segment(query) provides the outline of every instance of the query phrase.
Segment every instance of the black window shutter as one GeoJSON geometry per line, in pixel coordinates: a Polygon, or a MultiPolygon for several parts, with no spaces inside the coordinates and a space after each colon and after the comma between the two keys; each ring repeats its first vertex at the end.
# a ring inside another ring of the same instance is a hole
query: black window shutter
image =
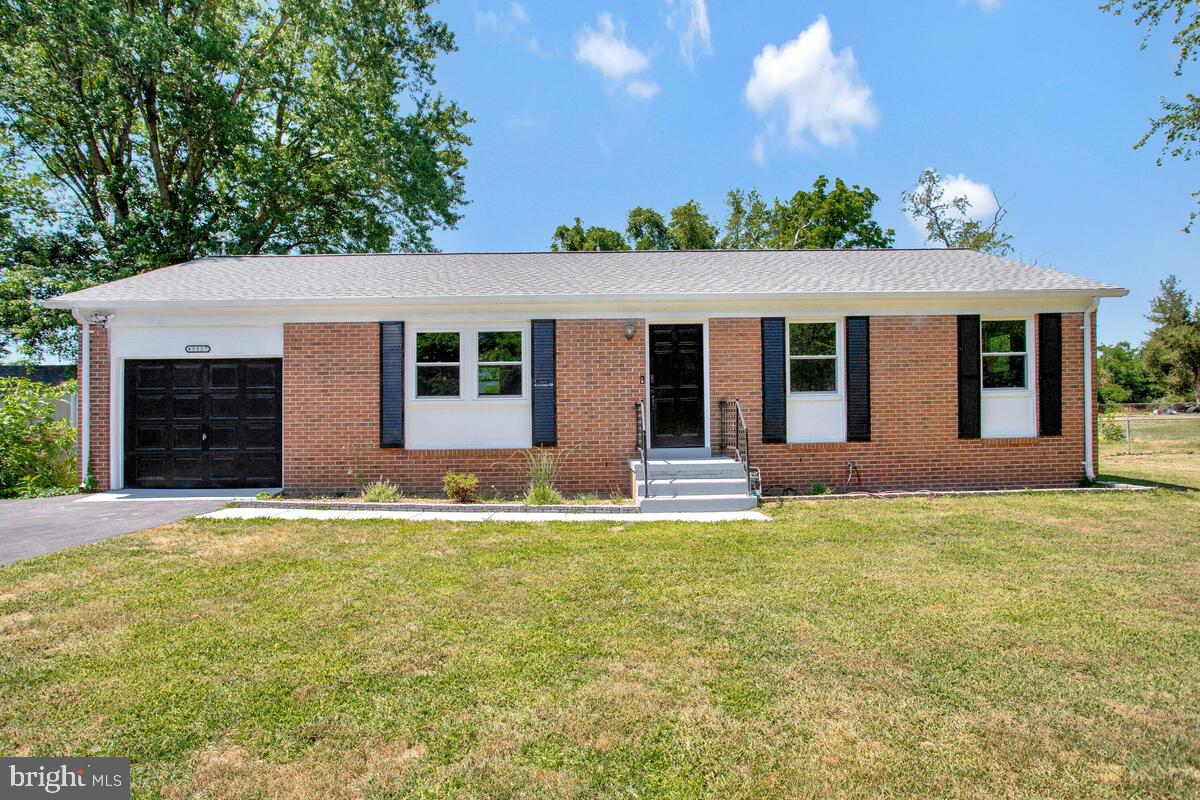
{"type": "Polygon", "coordinates": [[[762,349],[762,442],[767,443],[781,443],[786,441],[786,359],[786,327],[784,318],[761,318],[762,349]]]}
{"type": "Polygon", "coordinates": [[[1038,368],[1039,436],[1060,436],[1062,432],[1062,321],[1060,313],[1038,314],[1038,368]]]}
{"type": "Polygon", "coordinates": [[[846,317],[846,362],[847,440],[853,442],[870,441],[871,435],[869,316],[846,317]]]}
{"type": "Polygon", "coordinates": [[[980,319],[979,315],[961,315],[957,317],[958,327],[958,438],[969,439],[981,439],[981,372],[980,319]]]}
{"type": "Polygon", "coordinates": [[[556,418],[556,329],[555,320],[532,320],[531,325],[532,407],[532,423],[533,445],[538,446],[553,446],[557,444],[556,418]]]}
{"type": "Polygon", "coordinates": [[[404,322],[380,322],[380,446],[386,448],[402,448],[404,444],[404,322]]]}

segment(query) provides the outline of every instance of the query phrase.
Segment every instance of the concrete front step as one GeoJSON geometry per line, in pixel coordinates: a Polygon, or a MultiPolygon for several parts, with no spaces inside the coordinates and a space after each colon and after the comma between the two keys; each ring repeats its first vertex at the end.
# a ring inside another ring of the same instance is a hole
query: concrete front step
{"type": "MultiPolygon", "coordinates": [[[[650,496],[709,495],[741,494],[747,492],[747,484],[744,474],[737,477],[721,478],[656,478],[653,469],[651,469],[650,496]]],[[[639,496],[644,496],[646,492],[645,484],[639,480],[637,485],[639,496]]]]}
{"type": "Polygon", "coordinates": [[[739,462],[727,457],[648,460],[650,491],[647,497],[641,460],[633,460],[629,463],[637,485],[637,503],[642,512],[664,512],[673,513],[723,511],[742,511],[757,508],[757,499],[747,491],[745,470],[739,462]]]}
{"type": "MultiPolygon", "coordinates": [[[[739,462],[726,458],[714,458],[710,459],[678,460],[656,460],[648,462],[651,480],[700,479],[745,478],[745,471],[739,462]]],[[[638,482],[644,480],[641,460],[634,460],[629,463],[638,482]]]]}
{"type": "Polygon", "coordinates": [[[694,512],[741,511],[757,508],[757,498],[747,494],[723,495],[689,495],[644,497],[639,499],[639,508],[646,513],[663,512],[677,513],[694,512]]]}

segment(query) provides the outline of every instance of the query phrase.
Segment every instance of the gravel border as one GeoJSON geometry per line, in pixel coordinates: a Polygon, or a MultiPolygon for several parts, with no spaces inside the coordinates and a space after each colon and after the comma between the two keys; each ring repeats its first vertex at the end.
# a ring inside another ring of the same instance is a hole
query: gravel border
{"type": "Polygon", "coordinates": [[[1008,489],[980,490],[926,490],[836,493],[820,495],[775,495],[762,497],[763,505],[780,501],[832,500],[853,499],[891,499],[990,496],[1029,494],[1081,494],[1122,492],[1137,493],[1154,491],[1157,487],[1120,483],[1104,483],[1096,486],[1082,487],[1008,489]]]}

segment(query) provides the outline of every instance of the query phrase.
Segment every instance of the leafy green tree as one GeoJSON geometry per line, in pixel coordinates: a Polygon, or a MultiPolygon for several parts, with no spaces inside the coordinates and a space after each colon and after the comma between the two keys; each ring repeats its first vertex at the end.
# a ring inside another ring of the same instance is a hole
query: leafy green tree
{"type": "Polygon", "coordinates": [[[1154,401],[1161,395],[1161,391],[1143,362],[1141,350],[1124,340],[1114,345],[1099,345],[1098,370],[1099,395],[1103,403],[1146,403],[1154,401]]]}
{"type": "Polygon", "coordinates": [[[668,226],[671,248],[675,250],[708,250],[715,249],[719,231],[710,221],[696,200],[689,201],[672,209],[668,226]]]}
{"type": "Polygon", "coordinates": [[[551,250],[555,252],[607,251],[622,251],[630,249],[619,231],[596,226],[592,226],[585,229],[580,218],[576,217],[572,226],[561,225],[554,231],[551,241],[551,250]]]}
{"type": "Polygon", "coordinates": [[[949,248],[963,248],[999,256],[1007,256],[1012,250],[1012,236],[998,229],[1007,214],[1005,206],[997,199],[997,208],[988,224],[968,217],[972,206],[965,195],[946,199],[941,177],[934,168],[923,171],[913,192],[902,192],[902,211],[925,223],[927,241],[939,243],[949,248]]]}
{"type": "MultiPolygon", "coordinates": [[[[313,0],[164,0],[139,4],[102,0],[14,0],[0,5],[0,116],[25,169],[47,185],[60,233],[95,239],[99,264],[92,271],[128,274],[212,253],[217,232],[229,230],[231,253],[406,250],[431,250],[431,230],[456,225],[463,200],[467,113],[435,92],[435,59],[454,48],[454,35],[428,12],[429,0],[381,0],[369,3],[324,3],[313,0]]],[[[60,277],[51,273],[20,277],[24,285],[53,283],[60,277]]]]}
{"type": "MultiPolygon", "coordinates": [[[[1128,10],[1134,14],[1135,24],[1145,28],[1141,48],[1146,49],[1150,36],[1159,25],[1170,25],[1175,28],[1171,41],[1179,50],[1175,68],[1176,77],[1182,76],[1185,64],[1195,61],[1200,54],[1200,4],[1192,0],[1111,0],[1100,6],[1101,10],[1118,16],[1128,10]]],[[[1163,138],[1161,152],[1156,163],[1161,167],[1165,157],[1178,158],[1189,161],[1200,152],[1200,93],[1186,92],[1182,101],[1159,98],[1164,114],[1151,120],[1150,128],[1133,147],[1139,150],[1160,134],[1163,138]]],[[[1200,213],[1200,209],[1194,209],[1184,230],[1189,232],[1200,213]]],[[[1191,193],[1193,198],[1200,202],[1200,191],[1191,193]]]]}
{"type": "Polygon", "coordinates": [[[1152,375],[1159,376],[1169,389],[1180,394],[1191,394],[1195,402],[1200,403],[1200,303],[1193,308],[1191,296],[1180,287],[1176,276],[1170,276],[1160,283],[1160,293],[1151,303],[1151,310],[1147,317],[1156,327],[1151,331],[1143,349],[1143,361],[1152,375]]]}
{"type": "Polygon", "coordinates": [[[823,174],[815,180],[811,191],[798,190],[787,203],[775,201],[770,220],[770,245],[775,249],[827,249],[888,248],[892,246],[895,234],[893,229],[883,230],[872,217],[873,208],[880,198],[869,189],[856,185],[848,187],[842,179],[835,179],[833,191],[828,191],[829,181],[823,174]]]}
{"type": "Polygon", "coordinates": [[[772,211],[756,189],[745,191],[738,189],[729,189],[726,196],[726,205],[728,212],[724,225],[724,232],[719,243],[720,250],[746,250],[769,249],[771,242],[772,211]]]}
{"type": "Polygon", "coordinates": [[[634,250],[666,250],[671,249],[671,240],[666,222],[662,215],[652,209],[638,206],[630,211],[627,218],[626,235],[634,250]]]}

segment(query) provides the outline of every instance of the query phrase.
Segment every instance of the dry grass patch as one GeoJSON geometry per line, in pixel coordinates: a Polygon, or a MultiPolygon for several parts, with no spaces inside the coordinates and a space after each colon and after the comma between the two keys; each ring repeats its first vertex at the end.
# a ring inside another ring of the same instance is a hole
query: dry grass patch
{"type": "Polygon", "coordinates": [[[1200,745],[1200,570],[1199,497],[1172,493],[807,503],[771,509],[772,523],[684,524],[379,523],[346,521],[192,521],[0,568],[0,752],[130,754],[137,797],[273,798],[943,796],[1166,797],[1196,795],[1200,745]]]}

